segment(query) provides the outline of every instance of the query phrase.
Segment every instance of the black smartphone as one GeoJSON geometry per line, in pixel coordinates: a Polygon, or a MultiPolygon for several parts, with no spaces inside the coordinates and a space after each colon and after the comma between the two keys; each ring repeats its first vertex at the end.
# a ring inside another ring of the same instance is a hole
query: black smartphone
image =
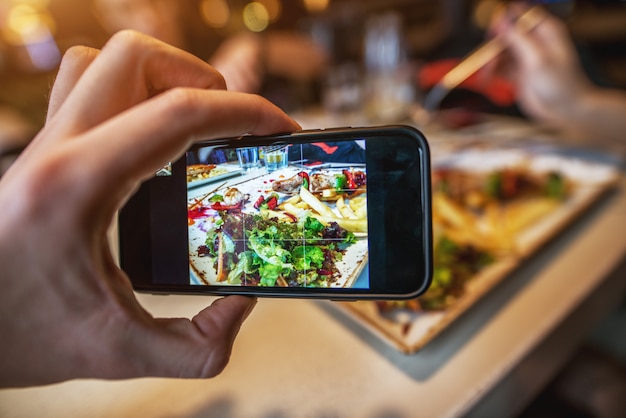
{"type": "Polygon", "coordinates": [[[120,263],[136,290],[158,293],[179,293],[236,294],[279,297],[308,297],[334,299],[403,299],[416,297],[428,289],[432,274],[432,239],[429,147],[424,136],[414,128],[403,126],[349,128],[303,131],[266,137],[250,136],[201,142],[191,147],[183,158],[158,171],[154,177],[144,183],[119,213],[120,263]]]}

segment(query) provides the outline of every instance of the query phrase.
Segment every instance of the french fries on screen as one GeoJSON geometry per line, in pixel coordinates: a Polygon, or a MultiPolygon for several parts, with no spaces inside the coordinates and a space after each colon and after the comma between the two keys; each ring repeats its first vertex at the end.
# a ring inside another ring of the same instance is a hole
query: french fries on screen
{"type": "Polygon", "coordinates": [[[342,196],[341,196],[337,199],[336,204],[337,208],[343,217],[347,219],[358,219],[358,218],[351,208],[345,204],[344,200],[342,196]]]}
{"type": "Polygon", "coordinates": [[[301,188],[299,196],[301,200],[294,204],[295,200],[290,199],[282,204],[284,211],[299,218],[306,212],[310,211],[312,216],[326,225],[335,222],[343,228],[354,233],[367,233],[367,217],[366,200],[364,196],[358,196],[353,199],[347,204],[343,196],[338,196],[336,201],[337,213],[330,207],[305,188],[301,188]]]}
{"type": "Polygon", "coordinates": [[[348,219],[332,217],[328,217],[317,215],[312,215],[322,223],[327,224],[332,222],[336,222],[340,226],[345,229],[351,232],[356,233],[358,232],[365,233],[367,232],[367,219],[348,219]]]}
{"type": "Polygon", "coordinates": [[[325,217],[331,218],[335,218],[336,214],[324,203],[322,202],[310,192],[306,188],[302,187],[300,190],[300,195],[301,199],[305,202],[316,212],[321,215],[325,217]]]}

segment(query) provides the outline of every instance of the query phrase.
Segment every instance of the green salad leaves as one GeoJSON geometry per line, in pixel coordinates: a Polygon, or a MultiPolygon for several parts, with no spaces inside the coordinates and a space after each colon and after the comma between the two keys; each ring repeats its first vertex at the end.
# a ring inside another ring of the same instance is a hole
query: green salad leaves
{"type": "Polygon", "coordinates": [[[329,287],[336,279],[339,273],[335,263],[341,260],[345,249],[357,241],[354,234],[333,223],[326,226],[312,216],[306,216],[296,222],[262,213],[258,214],[236,213],[223,211],[219,213],[223,222],[219,222],[217,228],[207,233],[206,254],[216,258],[216,265],[222,262],[221,267],[227,274],[228,284],[271,286],[329,287]],[[218,251],[222,244],[222,252],[218,251]]]}

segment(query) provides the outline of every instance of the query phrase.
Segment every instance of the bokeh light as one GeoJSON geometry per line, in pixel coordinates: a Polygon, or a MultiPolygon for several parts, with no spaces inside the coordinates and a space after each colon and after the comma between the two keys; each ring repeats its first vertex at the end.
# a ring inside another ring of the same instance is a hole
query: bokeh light
{"type": "Polygon", "coordinates": [[[475,25],[482,29],[486,29],[489,25],[493,17],[494,13],[498,8],[502,6],[500,2],[496,0],[481,0],[475,7],[472,17],[475,25]]]}
{"type": "Polygon", "coordinates": [[[330,0],[303,0],[304,5],[308,12],[314,13],[318,13],[324,11],[328,7],[329,1],[330,0]]]}
{"type": "Polygon", "coordinates": [[[17,4],[12,7],[7,14],[3,32],[4,38],[8,43],[15,45],[20,45],[39,42],[47,38],[53,33],[55,28],[54,21],[48,12],[39,9],[30,4],[17,4]]]}
{"type": "Polygon", "coordinates": [[[48,9],[49,0],[14,0],[3,4],[0,8],[0,40],[26,54],[16,56],[28,57],[21,60],[19,66],[30,71],[48,71],[57,67],[61,58],[61,53],[54,37],[56,24],[48,9]]]}
{"type": "Polygon", "coordinates": [[[229,21],[231,12],[228,4],[226,0],[203,0],[200,5],[201,16],[204,22],[211,27],[216,28],[222,28],[226,27],[229,21]]]}
{"type": "Polygon", "coordinates": [[[264,30],[268,27],[270,21],[268,9],[262,4],[258,2],[252,2],[244,7],[243,12],[243,20],[245,27],[254,32],[260,32],[264,30]]]}
{"type": "Polygon", "coordinates": [[[278,0],[257,0],[257,2],[263,5],[266,9],[268,13],[270,22],[274,22],[280,18],[282,11],[282,3],[278,0]]]}

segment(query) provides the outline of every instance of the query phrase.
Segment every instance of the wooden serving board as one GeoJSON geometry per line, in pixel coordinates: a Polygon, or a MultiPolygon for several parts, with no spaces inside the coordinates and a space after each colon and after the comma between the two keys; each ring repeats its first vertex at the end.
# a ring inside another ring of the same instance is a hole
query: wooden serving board
{"type": "MultiPolygon", "coordinates": [[[[620,178],[620,172],[611,166],[589,163],[557,156],[531,156],[525,154],[533,168],[538,171],[547,170],[557,170],[575,184],[574,190],[566,200],[533,224],[521,231],[515,238],[515,250],[507,255],[501,255],[491,264],[476,275],[467,283],[464,294],[445,310],[416,312],[400,309],[390,312],[381,313],[375,302],[365,301],[335,303],[345,313],[398,350],[408,354],[417,352],[472,306],[480,301],[481,297],[503,280],[527,258],[534,254],[544,245],[577,218],[606,192],[616,185],[620,178]]],[[[490,155],[491,151],[470,152],[474,154],[465,160],[463,155],[455,155],[455,159],[460,162],[472,161],[477,158],[484,161],[493,160],[494,155],[490,155]]],[[[521,155],[518,150],[498,160],[511,162],[521,155]]],[[[482,164],[481,169],[498,169],[497,163],[489,168],[482,164]]],[[[471,165],[459,164],[471,171],[471,165]]]]}

